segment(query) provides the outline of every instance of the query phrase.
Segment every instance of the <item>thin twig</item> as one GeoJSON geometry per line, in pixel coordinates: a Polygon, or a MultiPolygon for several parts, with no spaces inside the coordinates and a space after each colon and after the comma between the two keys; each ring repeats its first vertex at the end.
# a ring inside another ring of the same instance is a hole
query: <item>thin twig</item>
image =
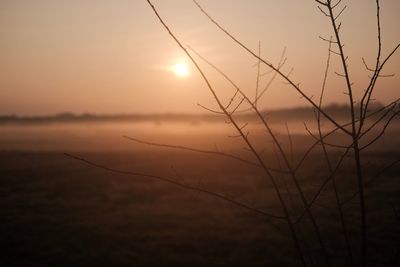
{"type": "MultiPolygon", "coordinates": [[[[196,0],[192,0],[195,4],[205,16],[209,18],[209,20],[235,42],[254,57],[276,72],[285,80],[305,99],[310,103],[313,107],[318,108],[318,106],[310,97],[305,94],[303,90],[300,89],[299,85],[294,82],[286,75],[281,72],[278,68],[274,66],[270,63],[263,59],[259,57],[251,50],[245,45],[236,38],[218,23],[204,10],[196,0]]],[[[329,121],[335,125],[341,130],[347,134],[352,134],[348,130],[341,127],[340,124],[324,111],[320,111],[329,121]]]]}
{"type": "Polygon", "coordinates": [[[113,168],[97,163],[75,155],[67,153],[64,153],[64,155],[76,160],[80,161],[97,168],[120,174],[132,176],[144,177],[159,180],[185,189],[203,193],[221,199],[248,210],[265,216],[270,218],[283,220],[287,217],[271,214],[250,206],[244,203],[235,200],[231,198],[213,191],[208,190],[203,188],[192,186],[178,181],[171,178],[145,173],[137,172],[126,171],[113,168]]]}
{"type": "MultiPolygon", "coordinates": [[[[136,138],[124,135],[123,137],[131,141],[151,146],[162,147],[174,149],[183,150],[200,153],[206,154],[210,154],[214,155],[221,156],[236,160],[246,164],[261,168],[261,167],[258,163],[244,159],[240,157],[233,154],[217,151],[207,150],[190,147],[186,146],[174,145],[158,143],[146,141],[136,138]]],[[[281,170],[281,169],[270,168],[268,169],[274,172],[287,174],[289,172],[285,171],[281,170]]],[[[245,127],[241,126],[240,128],[242,129],[245,127]]]]}

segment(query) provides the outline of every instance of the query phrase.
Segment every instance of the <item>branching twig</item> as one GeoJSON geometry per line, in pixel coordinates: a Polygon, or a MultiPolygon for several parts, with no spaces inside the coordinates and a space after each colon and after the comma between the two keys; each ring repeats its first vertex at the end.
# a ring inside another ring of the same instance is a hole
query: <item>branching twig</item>
{"type": "MultiPolygon", "coordinates": [[[[377,179],[384,173],[391,168],[400,163],[400,160],[396,160],[384,167],[371,178],[366,182],[364,186],[367,187],[377,179]]],[[[359,194],[359,192],[358,190],[355,192],[349,197],[345,200],[341,202],[342,207],[343,206],[350,202],[352,200],[359,194]]]]}
{"type": "Polygon", "coordinates": [[[250,206],[244,203],[235,200],[231,198],[213,191],[208,190],[203,188],[192,186],[178,181],[171,178],[145,173],[137,172],[126,171],[113,168],[88,160],[84,158],[73,155],[68,153],[64,153],[64,155],[76,160],[80,161],[97,168],[120,174],[132,176],[143,177],[149,178],[165,182],[185,189],[202,193],[218,198],[231,203],[237,206],[259,214],[263,215],[272,219],[276,219],[285,220],[287,217],[271,214],[250,206]]]}
{"type": "MultiPolygon", "coordinates": [[[[313,107],[318,108],[318,106],[310,97],[306,95],[302,89],[300,89],[299,85],[292,81],[288,76],[281,72],[278,68],[274,66],[270,63],[263,59],[259,57],[251,50],[245,45],[236,38],[224,28],[209,15],[200,5],[196,0],[193,1],[203,14],[209,18],[211,22],[215,25],[229,37],[236,43],[249,53],[254,57],[276,72],[287,82],[305,99],[310,103],[313,107]]],[[[340,124],[324,111],[320,111],[329,121],[335,125],[341,130],[347,134],[352,134],[348,130],[341,127],[340,124]]]]}
{"type": "MultiPolygon", "coordinates": [[[[183,150],[200,153],[221,156],[236,160],[246,164],[261,168],[261,167],[258,163],[244,159],[238,156],[232,154],[219,151],[206,150],[202,149],[194,148],[186,146],[174,145],[167,144],[157,143],[141,140],[140,139],[128,136],[122,136],[125,138],[132,141],[143,144],[151,146],[170,148],[174,149],[183,150]]],[[[269,168],[269,170],[275,172],[279,173],[288,174],[288,172],[286,171],[280,170],[282,169],[269,168]]],[[[242,129],[243,127],[244,126],[240,127],[242,129]]]]}
{"type": "Polygon", "coordinates": [[[209,90],[218,104],[221,110],[230,121],[241,136],[243,140],[254,155],[257,159],[264,171],[267,176],[270,180],[276,193],[284,213],[295,247],[298,253],[299,258],[303,266],[306,266],[305,261],[303,253],[295,230],[288,211],[287,206],[281,194],[281,192],[276,182],[274,177],[269,170],[267,166],[247,137],[240,128],[229,112],[225,109],[213,88],[201,68],[187,50],[172,32],[169,28],[165,23],[153,5],[150,0],[147,0],[148,3],[157,17],[168,33],[174,40],[183,51],[187,55],[201,75],[207,86],[209,90]]]}

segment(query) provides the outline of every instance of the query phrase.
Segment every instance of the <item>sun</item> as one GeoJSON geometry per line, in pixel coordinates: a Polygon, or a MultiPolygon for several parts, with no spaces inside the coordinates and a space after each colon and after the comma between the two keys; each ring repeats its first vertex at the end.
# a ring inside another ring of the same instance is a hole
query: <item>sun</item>
{"type": "Polygon", "coordinates": [[[172,68],[174,73],[178,76],[181,77],[187,77],[189,74],[189,68],[187,64],[183,62],[182,62],[175,64],[172,68]]]}

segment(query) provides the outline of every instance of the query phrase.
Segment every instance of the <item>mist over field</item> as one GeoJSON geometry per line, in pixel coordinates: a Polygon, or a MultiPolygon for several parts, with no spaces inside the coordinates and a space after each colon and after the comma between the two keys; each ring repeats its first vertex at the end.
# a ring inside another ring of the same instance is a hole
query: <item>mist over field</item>
{"type": "MultiPolygon", "coordinates": [[[[284,226],[244,209],[198,192],[183,189],[167,183],[144,177],[119,174],[96,168],[66,156],[66,152],[114,169],[159,175],[218,192],[266,211],[280,210],[271,185],[259,169],[229,158],[171,148],[149,146],[123,138],[128,135],[146,141],[230,153],[249,160],[254,160],[240,138],[227,136],[235,135],[231,125],[221,120],[194,116],[163,119],[151,117],[140,121],[114,120],[54,121],[32,120],[22,122],[15,119],[0,124],[0,170],[2,194],[0,208],[3,259],[6,264],[29,266],[93,266],[100,265],[127,266],[133,264],[137,266],[206,266],[262,266],[266,264],[292,264],[290,244],[287,240],[284,226]]],[[[399,166],[394,166],[374,182],[374,187],[369,191],[371,207],[378,205],[370,215],[371,231],[378,243],[372,245],[377,261],[390,263],[393,258],[383,258],[389,248],[398,249],[399,232],[389,225],[396,225],[397,206],[400,201],[397,193],[399,166]]],[[[270,117],[274,130],[286,151],[291,151],[286,124],[288,126],[293,148],[293,159],[295,163],[315,140],[305,129],[304,123],[273,113],[270,117]]],[[[396,138],[400,130],[399,123],[395,122],[387,132],[385,140],[375,145],[367,155],[371,178],[388,161],[396,160],[399,156],[400,139],[396,138]]],[[[302,182],[309,198],[323,181],[321,170],[325,168],[317,147],[310,157],[310,162],[300,170],[305,174],[302,182]]],[[[271,139],[255,120],[249,127],[251,140],[261,149],[263,158],[272,166],[279,167],[271,139]]],[[[329,218],[337,216],[321,207],[333,204],[331,194],[325,194],[315,211],[325,219],[319,223],[327,230],[326,238],[333,241],[332,252],[336,257],[337,264],[342,264],[344,256],[338,247],[329,218]]],[[[350,161],[341,170],[338,179],[343,182],[344,198],[352,195],[354,188],[350,161]]],[[[303,116],[304,122],[311,120],[308,127],[315,134],[315,125],[309,116],[303,116]]],[[[351,210],[356,208],[357,200],[351,200],[348,216],[355,216],[351,210]]],[[[345,137],[339,134],[329,140],[337,142],[345,137]]],[[[341,150],[337,148],[330,150],[334,159],[341,150]]],[[[324,122],[327,131],[330,123],[324,122]]]]}
{"type": "Polygon", "coordinates": [[[336,267],[400,266],[400,69],[399,50],[400,0],[316,0],[312,1],[210,0],[75,1],[61,0],[19,1],[0,1],[0,261],[2,266],[46,267],[133,266],[137,267],[238,266],[250,267],[267,266],[336,267]]]}

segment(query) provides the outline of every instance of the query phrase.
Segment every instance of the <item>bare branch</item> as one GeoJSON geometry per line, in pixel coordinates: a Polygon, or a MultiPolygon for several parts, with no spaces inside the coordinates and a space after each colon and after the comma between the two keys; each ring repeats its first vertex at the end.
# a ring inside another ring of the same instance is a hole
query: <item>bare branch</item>
{"type": "MultiPolygon", "coordinates": [[[[254,104],[257,108],[258,95],[260,94],[258,94],[260,79],[260,67],[261,63],[259,59],[257,62],[257,73],[256,80],[255,97],[254,104]]],[[[258,56],[261,57],[261,43],[259,40],[258,52],[258,56]]]]}
{"type": "Polygon", "coordinates": [[[232,116],[238,108],[244,103],[245,98],[242,97],[238,104],[236,106],[230,113],[232,116]]]}
{"type": "Polygon", "coordinates": [[[316,2],[324,6],[327,6],[327,3],[325,3],[319,0],[315,0],[316,2]]]}
{"type": "Polygon", "coordinates": [[[336,4],[332,5],[332,9],[334,9],[340,4],[342,0],[339,0],[336,4]]]}
{"type": "Polygon", "coordinates": [[[344,6],[340,12],[338,13],[334,19],[335,20],[337,20],[341,15],[347,7],[348,6],[344,6]]]}
{"type": "MultiPolygon", "coordinates": [[[[168,148],[182,150],[200,153],[221,156],[233,159],[241,162],[246,164],[261,168],[262,167],[258,164],[252,161],[247,160],[233,154],[222,152],[217,149],[216,151],[200,149],[186,146],[174,145],[158,143],[150,142],[127,136],[124,135],[123,138],[142,144],[152,146],[168,148]]],[[[279,173],[287,174],[288,172],[278,169],[273,168],[269,168],[269,170],[279,173]]],[[[244,126],[240,127],[244,129],[244,126]]]]}
{"type": "Polygon", "coordinates": [[[327,16],[328,17],[329,17],[329,13],[328,15],[320,6],[317,6],[317,7],[323,15],[327,16]]]}
{"type": "MultiPolygon", "coordinates": [[[[318,140],[312,144],[307,150],[301,158],[298,163],[294,169],[296,171],[298,171],[308,156],[312,151],[320,142],[320,140],[318,140]]],[[[374,116],[385,110],[387,108],[400,100],[400,99],[398,99],[381,108],[371,113],[366,115],[366,118],[369,118],[374,116]]],[[[335,128],[333,129],[324,135],[322,136],[322,140],[323,140],[339,130],[339,128],[335,128]]],[[[344,124],[342,124],[342,127],[346,127],[352,124],[350,123],[352,122],[348,122],[344,124]]],[[[359,120],[355,121],[358,122],[359,120]]]]}
{"type": "MultiPolygon", "coordinates": [[[[251,50],[231,34],[217,22],[204,10],[196,0],[192,0],[195,4],[206,17],[223,32],[236,43],[249,53],[254,57],[259,60],[267,66],[275,71],[285,80],[303,97],[313,106],[318,109],[318,105],[300,89],[298,85],[292,81],[289,77],[281,72],[278,68],[274,66],[270,63],[263,59],[259,57],[251,50]]],[[[352,135],[347,129],[341,128],[340,124],[329,115],[325,111],[320,112],[332,123],[338,127],[347,134],[352,135]]]]}
{"type": "Polygon", "coordinates": [[[202,108],[212,113],[214,113],[222,115],[225,113],[218,111],[217,111],[206,107],[199,103],[197,105],[202,108]]]}
{"type": "MultiPolygon", "coordinates": [[[[277,147],[281,155],[293,181],[300,196],[304,207],[311,221],[320,244],[323,255],[327,266],[329,266],[327,251],[318,226],[314,217],[311,210],[308,208],[308,204],[303,191],[298,181],[297,175],[295,171],[291,165],[286,154],[269,125],[265,119],[254,104],[238,86],[221,70],[202,56],[196,53],[199,57],[207,63],[223,76],[226,80],[230,82],[239,92],[252,108],[255,113],[269,134],[272,138],[274,143],[277,147]]],[[[249,146],[255,156],[259,158],[259,156],[252,146],[249,146]]],[[[247,140],[247,134],[244,139],[247,140]]]]}
{"type": "Polygon", "coordinates": [[[369,68],[364,58],[362,58],[362,61],[366,69],[372,72],[375,72],[376,70],[377,69],[373,69],[369,68]]]}
{"type": "MultiPolygon", "coordinates": [[[[396,160],[384,167],[376,174],[371,178],[365,184],[366,187],[370,185],[372,183],[388,170],[393,167],[399,163],[400,163],[400,160],[396,160]]],[[[359,190],[358,190],[340,204],[343,206],[346,205],[348,203],[352,200],[359,194],[359,190]]]]}
{"type": "MultiPolygon", "coordinates": [[[[351,145],[346,150],[341,156],[337,163],[328,177],[322,184],[309,202],[309,208],[313,207],[312,206],[318,198],[326,186],[336,174],[344,159],[348,153],[350,149],[351,145]]],[[[295,224],[299,223],[302,219],[305,216],[306,212],[303,212],[301,216],[295,221],[295,224]]]]}
{"type": "Polygon", "coordinates": [[[288,124],[289,123],[285,122],[286,129],[289,142],[290,155],[291,161],[291,165],[293,165],[294,158],[294,154],[293,143],[292,137],[290,133],[288,124]]]}
{"type": "Polygon", "coordinates": [[[259,155],[254,147],[247,137],[240,128],[229,112],[225,109],[210,83],[201,68],[187,50],[170,30],[158,13],[151,1],[147,0],[148,3],[159,20],[160,22],[179,46],[185,53],[194,64],[201,75],[203,79],[206,83],[208,88],[214,97],[218,104],[221,110],[231,122],[240,135],[241,135],[242,139],[257,159],[264,171],[266,175],[270,180],[276,193],[279,200],[282,208],[285,215],[285,219],[287,223],[296,249],[303,266],[306,265],[303,253],[297,235],[290,217],[288,209],[286,204],[282,197],[281,192],[276,182],[274,177],[269,170],[263,159],[259,155]]]}
{"type": "MultiPolygon", "coordinates": [[[[321,36],[319,36],[320,39],[331,44],[333,43],[334,44],[338,43],[334,41],[333,41],[331,36],[330,39],[327,39],[321,36]]],[[[330,50],[331,48],[331,46],[330,46],[328,51],[331,52],[330,50]]]]}
{"type": "Polygon", "coordinates": [[[202,188],[193,186],[174,180],[174,179],[156,175],[144,173],[127,171],[116,169],[90,161],[84,158],[73,155],[68,153],[64,153],[64,155],[76,160],[83,162],[94,167],[115,173],[132,176],[144,177],[153,179],[165,182],[185,189],[203,193],[223,200],[231,203],[237,206],[245,209],[265,216],[270,218],[283,220],[287,217],[271,214],[250,206],[244,203],[235,200],[231,198],[221,194],[202,188]]]}
{"type": "Polygon", "coordinates": [[[383,128],[378,135],[367,144],[361,147],[360,150],[363,150],[371,145],[381,138],[384,134],[390,123],[394,118],[400,114],[400,110],[397,111],[393,113],[393,114],[388,120],[385,124],[383,128]]]}
{"type": "Polygon", "coordinates": [[[225,105],[225,109],[228,109],[236,97],[238,93],[238,90],[236,90],[234,94],[231,98],[228,104],[227,105],[226,107],[225,105]]]}
{"type": "Polygon", "coordinates": [[[392,111],[395,110],[393,109],[397,106],[397,102],[390,107],[376,120],[375,121],[371,126],[361,133],[360,132],[359,139],[360,139],[364,136],[370,131],[376,127],[379,123],[383,121],[386,116],[392,111]]]}

